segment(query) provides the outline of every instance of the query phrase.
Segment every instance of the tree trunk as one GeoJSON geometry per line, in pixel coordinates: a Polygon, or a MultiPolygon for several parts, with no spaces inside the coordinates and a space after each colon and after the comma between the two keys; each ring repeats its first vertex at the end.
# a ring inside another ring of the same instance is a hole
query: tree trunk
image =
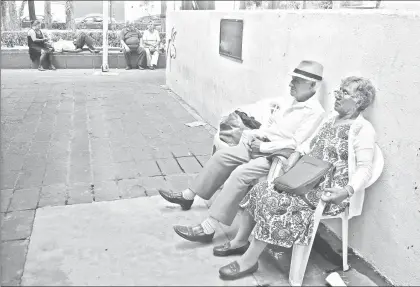
{"type": "Polygon", "coordinates": [[[196,1],[198,5],[198,10],[215,10],[215,1],[196,1]]]}
{"type": "Polygon", "coordinates": [[[164,32],[166,31],[166,17],[167,5],[166,1],[161,1],[161,31],[164,32]]]}
{"type": "Polygon", "coordinates": [[[377,0],[376,3],[376,8],[380,8],[381,0],[377,0]]]}
{"type": "Polygon", "coordinates": [[[36,16],[34,0],[28,0],[28,4],[29,16],[32,24],[36,19],[36,16]]]}
{"type": "Polygon", "coordinates": [[[246,8],[246,1],[240,1],[239,8],[241,10],[245,10],[246,8]]]}
{"type": "Polygon", "coordinates": [[[307,2],[308,1],[304,0],[302,2],[302,8],[300,9],[307,9],[307,2]]]}
{"type": "Polygon", "coordinates": [[[51,29],[52,27],[52,22],[51,5],[51,1],[44,0],[44,14],[45,24],[47,29],[51,29]]]}
{"type": "Polygon", "coordinates": [[[25,5],[26,7],[27,0],[23,0],[21,3],[19,10],[19,19],[21,19],[24,13],[25,5]]]}
{"type": "Polygon", "coordinates": [[[6,1],[1,1],[1,16],[2,30],[7,31],[10,29],[9,24],[10,24],[8,18],[8,2],[6,1]]]}
{"type": "Polygon", "coordinates": [[[75,23],[73,18],[74,12],[74,4],[73,0],[66,0],[65,6],[66,16],[66,29],[75,31],[75,23]]]}
{"type": "Polygon", "coordinates": [[[12,1],[8,1],[8,10],[10,25],[10,29],[14,31],[14,30],[18,30],[20,27],[19,21],[16,8],[16,2],[13,0],[12,1]]]}
{"type": "Polygon", "coordinates": [[[182,0],[181,10],[193,10],[193,8],[192,1],[190,1],[182,0]]]}

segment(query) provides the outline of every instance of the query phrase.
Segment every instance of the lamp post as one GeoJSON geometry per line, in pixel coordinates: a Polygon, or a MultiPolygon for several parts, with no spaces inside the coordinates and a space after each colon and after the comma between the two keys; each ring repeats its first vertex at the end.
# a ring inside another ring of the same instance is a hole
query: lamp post
{"type": "Polygon", "coordinates": [[[102,65],[102,72],[107,72],[109,71],[108,60],[108,29],[109,11],[109,7],[110,5],[109,0],[103,0],[103,44],[102,65]]]}

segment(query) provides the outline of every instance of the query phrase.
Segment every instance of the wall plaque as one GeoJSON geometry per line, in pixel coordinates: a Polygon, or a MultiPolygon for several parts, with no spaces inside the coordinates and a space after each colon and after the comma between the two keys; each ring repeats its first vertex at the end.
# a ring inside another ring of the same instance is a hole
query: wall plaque
{"type": "Polygon", "coordinates": [[[220,23],[220,31],[219,50],[219,54],[233,58],[242,61],[242,51],[243,29],[243,20],[233,19],[222,19],[220,23]]]}

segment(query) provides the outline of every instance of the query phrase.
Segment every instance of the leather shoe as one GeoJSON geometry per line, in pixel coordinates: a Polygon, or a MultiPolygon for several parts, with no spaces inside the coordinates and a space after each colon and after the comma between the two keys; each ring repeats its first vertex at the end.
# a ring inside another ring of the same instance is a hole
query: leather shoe
{"type": "Polygon", "coordinates": [[[203,229],[201,225],[195,226],[196,227],[175,225],[173,228],[176,233],[183,238],[190,241],[194,242],[207,243],[211,242],[214,236],[215,232],[214,232],[210,234],[205,234],[203,229]]]}
{"type": "Polygon", "coordinates": [[[189,210],[191,207],[194,201],[194,199],[190,200],[184,199],[181,192],[174,192],[170,190],[162,189],[158,189],[159,193],[163,198],[169,202],[173,203],[178,204],[181,206],[182,210],[189,210]]]}
{"type": "Polygon", "coordinates": [[[253,266],[250,268],[246,270],[241,271],[240,268],[239,264],[235,261],[219,269],[220,278],[224,280],[235,280],[246,276],[252,274],[258,270],[258,262],[253,266]]]}
{"type": "Polygon", "coordinates": [[[236,255],[241,255],[245,253],[249,247],[250,243],[248,241],[245,245],[238,248],[231,248],[231,244],[230,242],[226,242],[226,243],[222,245],[216,246],[213,248],[213,252],[214,256],[225,257],[225,256],[236,255]]]}

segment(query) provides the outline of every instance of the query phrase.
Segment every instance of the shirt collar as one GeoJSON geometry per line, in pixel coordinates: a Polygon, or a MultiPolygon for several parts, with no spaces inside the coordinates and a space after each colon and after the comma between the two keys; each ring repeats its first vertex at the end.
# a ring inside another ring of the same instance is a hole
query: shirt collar
{"type": "Polygon", "coordinates": [[[315,94],[311,98],[304,102],[297,102],[296,99],[293,99],[292,103],[292,107],[301,107],[314,108],[316,106],[320,105],[320,104],[315,94]]]}

